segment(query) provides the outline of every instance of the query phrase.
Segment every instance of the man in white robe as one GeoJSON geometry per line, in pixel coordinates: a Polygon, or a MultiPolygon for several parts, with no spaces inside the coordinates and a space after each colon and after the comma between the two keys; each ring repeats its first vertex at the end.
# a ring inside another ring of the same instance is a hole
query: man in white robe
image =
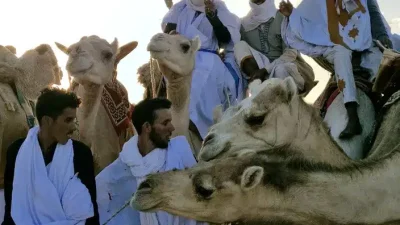
{"type": "Polygon", "coordinates": [[[286,16],[282,30],[282,35],[284,40],[287,45],[298,50],[304,54],[313,57],[323,56],[329,62],[334,65],[335,74],[339,89],[343,93],[345,106],[347,111],[348,121],[346,128],[340,134],[339,138],[351,138],[352,136],[360,134],[362,130],[357,112],[358,103],[357,98],[357,92],[353,75],[352,66],[352,51],[363,52],[361,66],[370,70],[373,77],[379,65],[379,61],[368,59],[373,57],[374,52],[365,51],[372,48],[372,41],[370,17],[367,5],[367,0],[303,0],[295,10],[289,0],[280,2],[280,12],[286,16]]]}
{"type": "Polygon", "coordinates": [[[183,169],[191,167],[197,163],[193,155],[189,144],[184,136],[180,136],[170,139],[174,128],[171,122],[171,112],[170,110],[171,102],[166,99],[156,98],[143,100],[136,105],[132,114],[132,121],[138,134],[125,143],[119,157],[96,177],[97,192],[100,218],[102,224],[109,220],[109,225],[118,225],[122,224],[139,225],[194,225],[199,223],[195,221],[176,216],[160,211],[153,213],[147,213],[139,212],[129,207],[126,207],[138,186],[148,174],[177,169],[183,169]],[[125,208],[119,212],[124,206],[125,208]]]}
{"type": "Polygon", "coordinates": [[[39,125],[30,129],[26,138],[18,139],[8,148],[4,182],[5,186],[5,213],[2,225],[48,225],[52,224],[73,225],[99,225],[99,221],[97,208],[95,180],[92,154],[89,147],[78,141],[70,139],[73,132],[76,128],[76,111],[80,104],[80,99],[73,93],[54,88],[44,90],[37,100],[36,113],[39,125]]]}
{"type": "Polygon", "coordinates": [[[189,39],[193,39],[197,35],[201,41],[201,49],[197,52],[195,68],[193,74],[189,108],[191,121],[194,123],[202,138],[206,136],[209,128],[213,123],[213,109],[218,105],[224,105],[226,109],[229,105],[233,105],[244,97],[244,85],[240,70],[235,60],[233,50],[234,44],[240,41],[240,23],[239,18],[230,12],[223,1],[219,0],[182,0],[172,6],[170,10],[163,19],[162,26],[165,33],[169,33],[173,30],[189,39]],[[222,61],[219,54],[220,49],[224,49],[225,54],[222,61]]]}
{"type": "Polygon", "coordinates": [[[250,11],[246,16],[241,19],[241,41],[235,44],[235,57],[238,64],[242,70],[248,77],[249,81],[256,79],[279,78],[283,79],[289,76],[293,77],[299,89],[300,93],[307,94],[315,85],[314,79],[315,77],[311,66],[307,64],[298,51],[294,49],[287,48],[281,37],[281,27],[284,17],[281,13],[277,11],[274,0],[249,0],[250,11]]]}

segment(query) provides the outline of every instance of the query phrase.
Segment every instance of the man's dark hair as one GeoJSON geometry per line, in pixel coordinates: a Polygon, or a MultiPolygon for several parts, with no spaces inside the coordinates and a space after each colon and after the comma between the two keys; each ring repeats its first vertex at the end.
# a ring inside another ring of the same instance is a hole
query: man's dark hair
{"type": "Polygon", "coordinates": [[[135,128],[139,135],[142,133],[142,128],[143,124],[147,122],[151,124],[152,125],[156,119],[156,111],[162,109],[168,109],[171,107],[171,103],[168,99],[162,98],[155,98],[153,99],[146,99],[141,101],[136,105],[135,106],[132,112],[132,122],[135,128]]]}
{"type": "Polygon", "coordinates": [[[44,116],[48,116],[54,119],[61,115],[66,108],[71,108],[75,109],[79,107],[81,101],[75,93],[67,91],[62,89],[56,88],[47,88],[42,90],[41,94],[38,98],[36,106],[36,115],[40,125],[41,124],[41,120],[44,116]]]}

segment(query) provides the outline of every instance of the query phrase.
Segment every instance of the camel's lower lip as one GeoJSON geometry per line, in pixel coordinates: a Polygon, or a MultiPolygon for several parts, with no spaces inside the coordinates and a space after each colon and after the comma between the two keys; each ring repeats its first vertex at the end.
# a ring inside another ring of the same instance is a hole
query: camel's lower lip
{"type": "Polygon", "coordinates": [[[143,200],[144,196],[142,195],[145,195],[150,194],[151,190],[144,189],[136,192],[130,202],[130,206],[135,209],[140,211],[147,212],[154,210],[155,206],[156,208],[158,204],[156,201],[153,201],[143,200]]]}

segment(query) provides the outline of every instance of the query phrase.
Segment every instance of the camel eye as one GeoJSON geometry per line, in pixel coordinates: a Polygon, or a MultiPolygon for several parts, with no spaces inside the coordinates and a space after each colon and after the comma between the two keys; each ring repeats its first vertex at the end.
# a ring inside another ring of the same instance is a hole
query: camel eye
{"type": "Polygon", "coordinates": [[[262,125],[263,121],[264,123],[265,115],[260,115],[262,116],[251,116],[246,119],[245,122],[251,126],[262,125]]]}
{"type": "Polygon", "coordinates": [[[207,200],[211,198],[211,196],[214,192],[214,190],[208,189],[205,188],[199,185],[196,185],[195,190],[197,195],[203,199],[207,200]]]}
{"type": "Polygon", "coordinates": [[[185,53],[187,53],[190,48],[190,45],[188,44],[181,44],[182,51],[185,53]]]}
{"type": "Polygon", "coordinates": [[[104,59],[109,60],[111,59],[113,55],[112,52],[108,51],[105,51],[101,54],[103,54],[104,59]]]}

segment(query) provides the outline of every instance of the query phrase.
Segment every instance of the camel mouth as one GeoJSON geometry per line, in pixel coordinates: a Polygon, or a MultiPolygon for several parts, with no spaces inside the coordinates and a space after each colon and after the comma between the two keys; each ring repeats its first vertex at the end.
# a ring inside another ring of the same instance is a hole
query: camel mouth
{"type": "Polygon", "coordinates": [[[87,68],[78,69],[68,68],[68,69],[72,77],[77,77],[82,76],[88,73],[92,70],[93,66],[93,64],[92,64],[87,68]]]}
{"type": "Polygon", "coordinates": [[[152,192],[151,189],[150,189],[144,188],[146,189],[143,189],[136,191],[134,195],[130,201],[130,206],[138,211],[147,212],[155,211],[157,208],[161,203],[161,201],[158,201],[152,198],[151,195],[152,192]]]}

